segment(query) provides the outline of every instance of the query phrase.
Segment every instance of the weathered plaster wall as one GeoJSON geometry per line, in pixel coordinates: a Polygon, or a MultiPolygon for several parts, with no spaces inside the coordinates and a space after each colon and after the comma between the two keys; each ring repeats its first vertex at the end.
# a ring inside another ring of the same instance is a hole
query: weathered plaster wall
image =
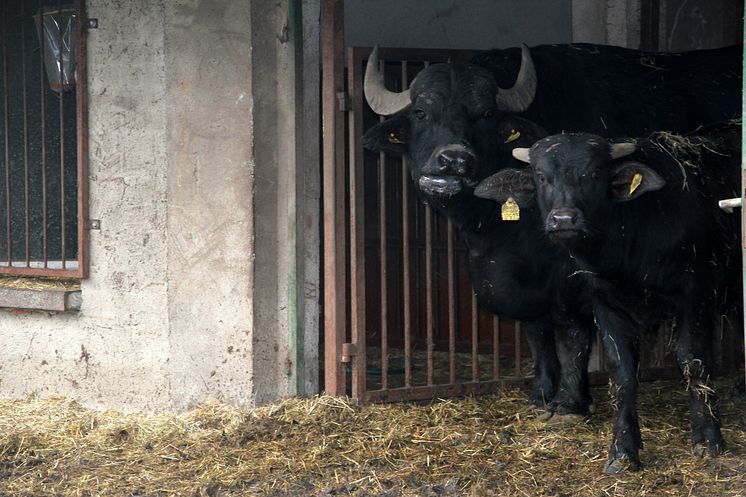
{"type": "MultiPolygon", "coordinates": [[[[227,0],[158,2],[143,0],[88,0],[88,16],[99,18],[99,29],[89,31],[90,133],[90,218],[101,219],[101,231],[91,231],[91,277],[82,283],[83,304],[79,314],[49,315],[41,313],[21,314],[0,311],[0,396],[22,396],[30,392],[71,395],[87,405],[131,410],[185,408],[211,397],[238,403],[255,402],[254,375],[268,374],[279,366],[266,357],[251,360],[253,331],[253,101],[250,3],[227,0]]],[[[275,390],[265,394],[268,399],[283,391],[283,385],[275,385],[275,390]]],[[[264,345],[271,348],[275,337],[263,335],[264,345]]]]}
{"type": "Polygon", "coordinates": [[[101,231],[91,231],[91,277],[82,284],[83,300],[81,312],[76,315],[15,314],[0,311],[0,395],[21,396],[35,390],[41,394],[68,394],[90,405],[135,408],[164,407],[170,404],[168,327],[168,285],[165,277],[167,266],[167,204],[165,68],[163,42],[164,10],[145,1],[125,2],[90,0],[89,14],[99,19],[101,29],[91,31],[89,38],[90,96],[90,216],[101,221],[101,231]]]}
{"type": "Polygon", "coordinates": [[[249,2],[213,1],[165,2],[166,29],[164,39],[165,66],[167,191],[168,195],[168,304],[170,367],[169,384],[174,403],[181,408],[202,400],[206,392],[218,393],[231,402],[247,402],[253,393],[250,372],[252,321],[251,309],[252,239],[252,100],[249,2]]]}

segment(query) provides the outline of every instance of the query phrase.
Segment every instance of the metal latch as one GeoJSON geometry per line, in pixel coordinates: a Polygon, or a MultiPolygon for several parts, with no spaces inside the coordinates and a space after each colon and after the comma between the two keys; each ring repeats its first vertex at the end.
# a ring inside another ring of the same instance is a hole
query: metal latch
{"type": "Polygon", "coordinates": [[[350,343],[342,343],[342,350],[341,363],[350,363],[353,357],[356,356],[357,352],[356,344],[350,343]]]}

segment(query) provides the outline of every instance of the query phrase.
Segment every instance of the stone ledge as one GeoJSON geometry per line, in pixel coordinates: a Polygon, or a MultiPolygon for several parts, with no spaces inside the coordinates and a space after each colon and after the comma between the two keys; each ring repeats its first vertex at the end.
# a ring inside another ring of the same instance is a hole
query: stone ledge
{"type": "Polygon", "coordinates": [[[80,290],[56,289],[31,289],[9,288],[0,287],[0,307],[4,308],[30,310],[36,310],[60,312],[71,311],[79,311],[82,303],[82,295],[80,290]]]}

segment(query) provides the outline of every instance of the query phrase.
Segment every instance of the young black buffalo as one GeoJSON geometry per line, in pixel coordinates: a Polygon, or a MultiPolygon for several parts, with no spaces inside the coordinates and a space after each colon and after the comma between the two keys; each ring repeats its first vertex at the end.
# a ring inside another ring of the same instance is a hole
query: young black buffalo
{"type": "Polygon", "coordinates": [[[372,52],[365,74],[365,96],[375,113],[393,116],[365,132],[365,148],[407,156],[413,183],[421,198],[449,217],[468,245],[471,281],[481,304],[494,313],[522,320],[535,361],[535,379],[531,399],[538,405],[560,393],[549,407],[561,412],[585,414],[590,398],[587,391],[586,364],[594,325],[577,279],[565,278],[575,270],[565,255],[543,239],[539,215],[528,208],[517,222],[503,222],[494,206],[471,195],[476,183],[511,163],[510,150],[542,131],[528,121],[514,122],[516,114],[531,119],[551,132],[586,129],[611,136],[647,133],[655,129],[684,130],[741,114],[741,46],[679,54],[655,54],[609,46],[579,44],[513,48],[486,52],[474,59],[472,64],[434,64],[424,69],[405,93],[388,92],[378,71],[378,50],[372,52]],[[559,366],[555,351],[553,323],[559,327],[560,351],[567,362],[558,381],[559,366]]]}
{"type": "Polygon", "coordinates": [[[712,334],[719,302],[719,290],[724,274],[741,274],[735,267],[725,271],[729,260],[738,261],[737,227],[718,208],[718,199],[737,196],[740,186],[740,123],[723,125],[705,135],[685,137],[656,132],[650,138],[627,143],[610,144],[607,140],[592,134],[565,134],[546,137],[529,148],[514,149],[514,156],[531,164],[530,170],[503,170],[481,183],[474,195],[502,202],[510,195],[524,203],[538,202],[548,239],[567,249],[579,268],[577,275],[589,283],[595,316],[601,331],[616,402],[613,438],[605,471],[612,472],[638,468],[641,443],[636,404],[639,332],[656,319],[675,317],[677,358],[691,395],[690,417],[695,454],[717,454],[724,448],[712,379],[712,334]]]}

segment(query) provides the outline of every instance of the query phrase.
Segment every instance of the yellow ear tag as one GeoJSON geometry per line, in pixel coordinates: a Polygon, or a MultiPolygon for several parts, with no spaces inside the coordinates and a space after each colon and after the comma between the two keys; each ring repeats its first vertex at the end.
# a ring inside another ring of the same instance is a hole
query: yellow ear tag
{"type": "Polygon", "coordinates": [[[389,132],[388,138],[389,142],[396,144],[403,144],[404,142],[399,139],[395,134],[396,133],[391,132],[390,134],[389,132]]]}
{"type": "Polygon", "coordinates": [[[501,219],[504,221],[518,221],[520,218],[520,209],[518,205],[512,197],[509,197],[506,201],[501,208],[501,219]]]}
{"type": "Polygon", "coordinates": [[[505,141],[504,143],[508,143],[513,141],[517,139],[521,136],[520,132],[513,129],[512,128],[511,133],[505,141]]]}
{"type": "Polygon", "coordinates": [[[643,177],[641,173],[635,173],[632,179],[630,186],[629,194],[632,195],[637,188],[641,185],[643,177]]]}

